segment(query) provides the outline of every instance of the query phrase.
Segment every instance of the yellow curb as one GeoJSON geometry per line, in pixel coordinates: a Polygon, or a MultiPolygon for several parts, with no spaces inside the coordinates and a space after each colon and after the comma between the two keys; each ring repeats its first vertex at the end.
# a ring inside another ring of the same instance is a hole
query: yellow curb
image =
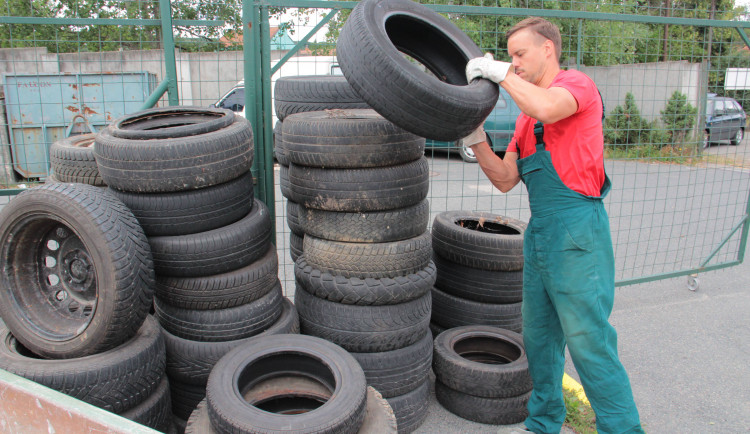
{"type": "Polygon", "coordinates": [[[575,394],[578,399],[585,404],[590,406],[589,401],[586,396],[583,388],[580,384],[566,373],[564,373],[563,380],[563,388],[575,394]]]}

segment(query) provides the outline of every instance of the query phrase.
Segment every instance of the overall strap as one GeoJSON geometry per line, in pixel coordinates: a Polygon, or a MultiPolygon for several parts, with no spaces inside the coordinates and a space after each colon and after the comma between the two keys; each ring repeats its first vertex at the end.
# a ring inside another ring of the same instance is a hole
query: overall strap
{"type": "Polygon", "coordinates": [[[544,151],[545,149],[545,145],[543,140],[544,130],[543,124],[541,122],[537,122],[534,126],[534,134],[536,138],[536,150],[539,151],[539,150],[544,151]]]}

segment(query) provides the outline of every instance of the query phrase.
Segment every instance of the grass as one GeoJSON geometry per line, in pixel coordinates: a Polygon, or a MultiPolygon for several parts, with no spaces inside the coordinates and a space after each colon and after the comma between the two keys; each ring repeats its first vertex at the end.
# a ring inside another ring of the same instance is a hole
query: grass
{"type": "Polygon", "coordinates": [[[609,145],[605,146],[605,159],[636,160],[647,161],[655,163],[688,165],[693,166],[700,166],[709,164],[742,168],[750,168],[750,160],[746,160],[742,158],[733,158],[725,156],[711,155],[704,153],[699,153],[694,143],[684,145],[667,145],[663,146],[647,145],[621,145],[615,146],[609,145]]]}
{"type": "Polygon", "coordinates": [[[595,417],[594,413],[591,407],[578,399],[574,392],[563,389],[565,405],[567,409],[567,413],[564,425],[579,434],[596,434],[595,417]]]}

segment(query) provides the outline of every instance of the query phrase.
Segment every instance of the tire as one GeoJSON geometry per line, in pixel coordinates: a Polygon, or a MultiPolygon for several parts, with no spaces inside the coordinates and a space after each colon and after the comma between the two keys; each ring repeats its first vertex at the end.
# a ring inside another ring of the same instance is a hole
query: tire
{"type": "Polygon", "coordinates": [[[304,234],[301,236],[291,232],[290,235],[290,257],[294,263],[303,254],[304,248],[304,238],[305,238],[304,234]]]}
{"type": "Polygon", "coordinates": [[[299,236],[300,237],[304,237],[305,231],[301,224],[299,219],[300,213],[302,207],[298,204],[292,201],[288,200],[286,207],[286,212],[287,224],[291,232],[299,236]]]}
{"type": "Polygon", "coordinates": [[[330,169],[383,167],[401,164],[416,160],[424,155],[425,139],[403,130],[385,119],[374,111],[368,110],[356,110],[298,113],[287,118],[284,123],[284,143],[286,155],[292,164],[330,169]]]}
{"type": "Polygon", "coordinates": [[[426,333],[420,340],[411,345],[392,351],[369,353],[350,353],[358,361],[366,376],[368,384],[381,393],[383,397],[388,398],[405,394],[415,389],[427,380],[431,366],[433,354],[433,340],[430,333],[426,333]]]}
{"type": "Polygon", "coordinates": [[[250,169],[253,159],[253,140],[252,129],[246,119],[236,116],[232,124],[224,128],[204,134],[171,138],[140,140],[119,138],[113,135],[113,127],[107,127],[96,136],[95,157],[102,177],[106,184],[118,190],[139,193],[160,193],[198,189],[227,182],[240,176],[250,169]]]}
{"type": "Polygon", "coordinates": [[[170,391],[172,399],[172,411],[174,415],[183,420],[188,420],[193,412],[202,400],[204,400],[206,395],[206,386],[181,383],[170,378],[170,391]]]}
{"type": "Polygon", "coordinates": [[[204,398],[197,406],[190,415],[186,425],[184,433],[187,434],[217,434],[217,432],[211,425],[208,412],[207,402],[204,398]]]}
{"type": "Polygon", "coordinates": [[[158,298],[154,300],[155,314],[164,329],[176,336],[186,339],[204,342],[213,342],[234,340],[254,336],[273,324],[280,316],[282,309],[282,291],[279,283],[272,290],[254,302],[226,309],[206,310],[191,310],[176,308],[160,302],[158,298]]]}
{"type": "Polygon", "coordinates": [[[253,302],[269,292],[275,286],[279,285],[278,276],[278,261],[276,249],[270,244],[264,256],[244,267],[217,275],[201,277],[179,277],[157,276],[156,295],[161,301],[172,306],[184,309],[201,310],[225,309],[253,302]]]}
{"type": "Polygon", "coordinates": [[[175,107],[152,108],[123,116],[113,121],[111,132],[114,137],[132,140],[143,140],[164,139],[184,137],[206,134],[225,128],[234,122],[235,114],[228,109],[181,106],[175,107]]]}
{"type": "Polygon", "coordinates": [[[378,279],[387,278],[394,278],[416,273],[428,266],[431,260],[431,238],[429,232],[425,232],[421,235],[410,239],[385,243],[350,243],[325,240],[308,235],[304,239],[304,252],[307,263],[320,271],[349,278],[374,278],[378,279]]]}
{"type": "Polygon", "coordinates": [[[308,264],[303,254],[295,263],[294,271],[297,284],[302,285],[307,292],[318,298],[337,303],[356,305],[387,305],[403,303],[420,297],[429,292],[436,277],[436,266],[430,262],[427,267],[414,273],[403,276],[397,276],[393,278],[350,278],[321,271],[308,264]]]}
{"type": "Polygon", "coordinates": [[[311,76],[296,76],[282,77],[276,80],[274,91],[274,106],[277,118],[285,122],[287,116],[297,113],[319,111],[333,109],[365,109],[369,107],[357,94],[351,87],[345,77],[330,75],[315,75],[311,76]]]}
{"type": "Polygon", "coordinates": [[[289,166],[289,161],[286,156],[286,152],[284,143],[283,138],[283,124],[281,121],[277,121],[274,127],[273,134],[274,132],[274,156],[280,165],[289,166]]]}
{"type": "Polygon", "coordinates": [[[424,421],[428,414],[430,391],[430,381],[425,381],[415,389],[405,394],[389,398],[387,400],[393,411],[396,417],[399,434],[410,433],[417,429],[424,421]]]}
{"type": "Polygon", "coordinates": [[[289,177],[289,167],[286,165],[280,165],[279,172],[279,181],[280,191],[283,197],[293,201],[293,191],[292,193],[289,177]]]}
{"type": "Polygon", "coordinates": [[[490,271],[467,267],[447,260],[438,255],[432,255],[436,266],[437,272],[435,287],[450,295],[479,302],[493,304],[501,304],[516,303],[522,301],[523,283],[523,271],[490,271]]]}
{"type": "Polygon", "coordinates": [[[429,166],[426,158],[422,158],[406,164],[385,167],[357,169],[324,169],[300,166],[292,164],[289,169],[289,179],[291,194],[290,198],[304,207],[331,211],[354,212],[379,211],[402,208],[419,203],[428,196],[429,166]]]}
{"type": "Polygon", "coordinates": [[[445,328],[433,322],[430,322],[429,327],[430,331],[434,340],[437,336],[448,329],[445,328]]]}
{"type": "Polygon", "coordinates": [[[372,306],[345,305],[320,299],[310,294],[298,285],[295,294],[295,305],[299,314],[302,333],[319,337],[332,342],[351,352],[380,352],[391,351],[411,345],[420,340],[427,331],[430,312],[430,293],[417,299],[396,305],[372,306]]]}
{"type": "Polygon", "coordinates": [[[533,390],[522,335],[495,327],[481,326],[464,326],[450,329],[438,335],[434,342],[433,368],[437,380],[454,390],[476,396],[490,398],[505,398],[524,394],[533,390]]]}
{"type": "Polygon", "coordinates": [[[498,425],[509,425],[523,422],[528,415],[527,405],[531,392],[507,398],[484,398],[474,396],[453,390],[436,380],[435,385],[435,392],[437,400],[444,408],[462,418],[479,423],[498,425]]]}
{"type": "Polygon", "coordinates": [[[252,210],[247,215],[235,223],[209,231],[186,235],[153,237],[148,239],[153,255],[156,273],[163,276],[196,277],[216,275],[247,266],[257,260],[266,253],[270,244],[271,222],[269,211],[263,203],[255,198],[252,210]]]}
{"type": "Polygon", "coordinates": [[[297,335],[280,335],[259,338],[250,345],[238,347],[228,353],[216,365],[211,373],[207,387],[207,398],[209,417],[213,426],[220,432],[279,431],[301,431],[323,433],[357,433],[365,417],[366,393],[366,382],[364,374],[353,357],[332,343],[312,337],[297,335]],[[293,375],[316,382],[328,389],[332,395],[323,405],[311,411],[285,415],[283,409],[274,411],[271,406],[290,394],[275,396],[262,407],[257,407],[238,396],[235,390],[251,391],[261,380],[281,376],[293,375]]]}
{"type": "Polygon", "coordinates": [[[46,358],[74,358],[98,353],[114,348],[134,336],[148,314],[153,299],[154,277],[152,257],[146,237],[131,212],[117,199],[100,188],[88,185],[58,183],[45,185],[22,192],[3,208],[0,214],[0,286],[0,316],[19,342],[34,353],[46,358]]]}
{"type": "Polygon", "coordinates": [[[472,301],[450,295],[436,288],[432,288],[432,321],[446,328],[451,328],[468,325],[485,325],[497,327],[520,333],[522,328],[521,302],[509,304],[489,304],[472,301]]]}
{"type": "Polygon", "coordinates": [[[337,55],[343,74],[360,97],[379,113],[395,124],[422,137],[442,141],[455,141],[467,136],[482,124],[495,106],[499,93],[497,84],[481,79],[467,84],[465,70],[468,60],[483,56],[482,52],[468,36],[445,18],[424,6],[405,0],[377,0],[362,3],[354,8],[342,29],[337,44],[337,55]],[[416,64],[407,59],[402,53],[406,53],[427,68],[433,75],[427,74],[416,64]]]}
{"type": "Polygon", "coordinates": [[[168,378],[164,376],[155,391],[144,401],[133,408],[119,415],[125,418],[149,427],[161,432],[167,432],[173,424],[170,392],[168,378]]]}
{"type": "Polygon", "coordinates": [[[339,212],[302,208],[299,211],[301,217],[299,221],[302,227],[302,231],[315,237],[333,241],[371,243],[391,242],[416,237],[426,232],[429,221],[429,201],[426,199],[414,205],[403,208],[383,211],[363,212],[339,212]]]}
{"type": "Polygon", "coordinates": [[[744,128],[740,128],[731,140],[730,143],[735,146],[739,145],[742,141],[744,137],[744,128]]]}
{"type": "Polygon", "coordinates": [[[203,342],[184,339],[173,335],[167,331],[163,331],[166,348],[167,360],[166,370],[171,379],[185,384],[206,385],[211,370],[218,360],[235,347],[248,344],[253,339],[260,336],[282,334],[299,334],[299,322],[297,313],[293,303],[285,297],[282,302],[282,310],[278,319],[269,327],[257,335],[243,339],[218,342],[203,342]]]}
{"type": "Polygon", "coordinates": [[[56,179],[61,182],[80,183],[98,186],[105,186],[104,182],[101,177],[94,156],[94,151],[93,147],[95,134],[91,133],[89,134],[77,135],[68,137],[54,142],[50,145],[50,164],[56,179]]]}
{"type": "Polygon", "coordinates": [[[154,318],[149,316],[138,331],[136,335],[118,347],[92,355],[78,358],[62,360],[39,359],[26,348],[4,327],[0,326],[0,368],[103,409],[119,414],[128,411],[146,400],[158,387],[164,375],[166,362],[164,344],[159,325],[154,318]]]}
{"type": "Polygon", "coordinates": [[[458,211],[446,211],[437,215],[433,221],[432,234],[433,248],[436,254],[448,260],[468,267],[496,271],[515,271],[523,269],[523,237],[527,225],[519,220],[484,212],[458,211]]]}

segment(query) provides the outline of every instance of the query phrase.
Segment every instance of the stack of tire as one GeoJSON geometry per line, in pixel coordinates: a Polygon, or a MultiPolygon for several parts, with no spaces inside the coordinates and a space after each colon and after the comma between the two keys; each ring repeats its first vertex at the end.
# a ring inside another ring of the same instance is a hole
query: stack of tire
{"type": "MultiPolygon", "coordinates": [[[[103,189],[78,183],[51,183],[20,193],[0,213],[0,289],[0,368],[155,429],[167,432],[173,425],[168,381],[165,372],[166,359],[164,341],[159,324],[149,313],[152,303],[155,283],[152,257],[147,239],[134,216],[121,201],[103,189]]],[[[51,421],[50,432],[54,431],[55,421],[51,421]]]]}
{"type": "Polygon", "coordinates": [[[96,136],[95,154],[100,173],[112,192],[132,210],[146,234],[153,253],[156,281],[154,305],[155,315],[164,330],[167,356],[167,370],[172,391],[172,408],[179,425],[183,424],[203,397],[210,370],[220,357],[234,347],[259,334],[292,333],[298,330],[298,320],[293,304],[284,298],[278,276],[278,260],[275,247],[271,243],[271,218],[266,206],[253,198],[253,184],[250,172],[253,156],[253,135],[249,122],[227,110],[190,107],[170,107],[139,112],[119,119],[96,136]]]}
{"type": "Polygon", "coordinates": [[[431,260],[431,243],[427,225],[429,221],[428,186],[428,165],[424,155],[424,139],[400,129],[373,111],[356,109],[301,113],[288,116],[283,123],[284,148],[289,162],[289,188],[292,200],[298,204],[298,222],[305,234],[302,253],[295,263],[296,292],[295,300],[303,333],[323,338],[343,347],[360,362],[369,383],[387,399],[396,415],[400,432],[411,432],[425,419],[429,394],[428,372],[430,368],[432,340],[428,332],[430,309],[430,290],[435,278],[435,270],[431,260]]]}
{"type": "Polygon", "coordinates": [[[297,220],[298,208],[296,202],[290,200],[289,183],[289,161],[286,155],[283,137],[283,122],[286,117],[293,114],[315,111],[334,110],[364,109],[369,108],[354,91],[343,76],[291,76],[278,78],[274,87],[274,108],[278,120],[274,128],[274,154],[280,166],[280,187],[281,193],[287,200],[286,209],[287,223],[290,230],[289,241],[290,258],[295,261],[302,252],[304,233],[297,220]]]}
{"type": "Polygon", "coordinates": [[[99,173],[94,156],[94,149],[95,133],[75,135],[53,142],[50,147],[50,158],[51,174],[46,178],[46,183],[57,182],[79,183],[97,186],[106,186],[99,173]]]}
{"type": "Polygon", "coordinates": [[[458,211],[447,211],[437,215],[433,220],[432,233],[433,259],[437,268],[437,278],[432,293],[432,313],[431,328],[435,336],[447,329],[467,325],[488,325],[520,333],[522,326],[521,312],[523,272],[523,240],[526,224],[520,220],[484,212],[458,211]]]}

